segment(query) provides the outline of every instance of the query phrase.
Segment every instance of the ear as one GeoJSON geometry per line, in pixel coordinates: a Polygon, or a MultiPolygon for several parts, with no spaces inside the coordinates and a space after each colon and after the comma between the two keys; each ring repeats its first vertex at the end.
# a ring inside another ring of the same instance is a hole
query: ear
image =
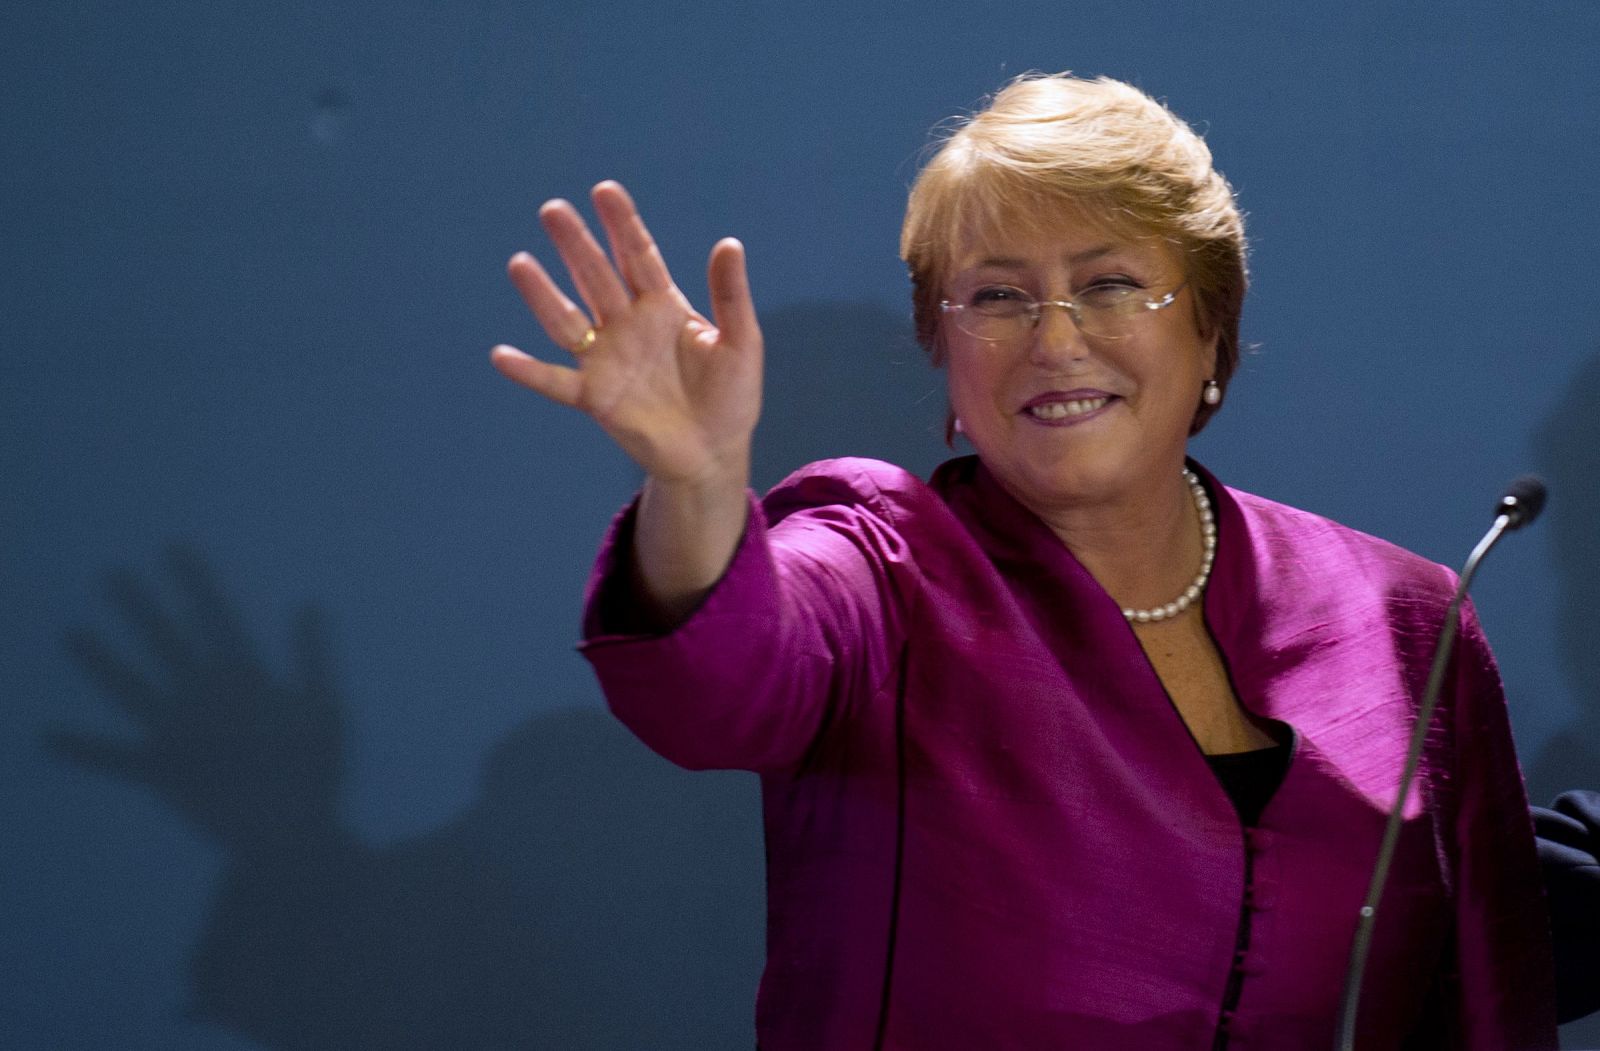
{"type": "Polygon", "coordinates": [[[1216,366],[1218,358],[1218,349],[1220,337],[1220,333],[1214,333],[1204,342],[1202,353],[1205,374],[1206,378],[1214,378],[1216,374],[1216,366]]]}

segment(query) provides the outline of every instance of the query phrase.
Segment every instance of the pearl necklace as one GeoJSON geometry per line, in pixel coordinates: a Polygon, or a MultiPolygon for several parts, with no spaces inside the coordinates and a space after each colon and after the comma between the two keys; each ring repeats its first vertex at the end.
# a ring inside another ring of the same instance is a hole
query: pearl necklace
{"type": "Polygon", "coordinates": [[[1185,466],[1181,473],[1190,488],[1200,520],[1204,550],[1200,569],[1193,581],[1177,599],[1164,605],[1148,609],[1122,608],[1122,614],[1131,623],[1147,623],[1158,622],[1178,615],[1199,600],[1207,585],[1213,565],[1216,546],[1216,527],[1211,506],[1203,485],[1195,474],[1185,466]]]}

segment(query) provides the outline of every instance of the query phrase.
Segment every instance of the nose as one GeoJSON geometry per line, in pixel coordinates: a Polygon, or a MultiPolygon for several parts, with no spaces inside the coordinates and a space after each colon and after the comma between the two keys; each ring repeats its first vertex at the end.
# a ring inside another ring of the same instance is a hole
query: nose
{"type": "Polygon", "coordinates": [[[1087,341],[1071,313],[1064,305],[1054,302],[1041,303],[1040,320],[1033,330],[1029,353],[1030,359],[1034,364],[1044,368],[1061,368],[1088,357],[1087,341]]]}

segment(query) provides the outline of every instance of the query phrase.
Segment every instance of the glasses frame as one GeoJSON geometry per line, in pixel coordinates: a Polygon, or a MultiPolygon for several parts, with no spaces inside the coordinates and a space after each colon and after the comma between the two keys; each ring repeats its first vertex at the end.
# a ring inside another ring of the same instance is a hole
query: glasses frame
{"type": "MultiPolygon", "coordinates": [[[[1082,294],[1065,300],[1038,300],[1024,289],[1010,285],[984,286],[1010,288],[1033,306],[1018,318],[1028,318],[1028,327],[1013,336],[990,337],[971,332],[960,320],[964,312],[972,309],[971,305],[940,300],[939,305],[941,313],[955,315],[955,324],[967,335],[984,342],[1003,343],[1030,334],[1039,327],[1045,307],[1059,307],[1066,311],[1080,333],[1088,339],[1115,340],[1123,337],[1092,333],[1083,326],[1082,312],[1095,310],[1079,302],[1082,294]]],[[[1150,295],[1141,300],[1133,296],[1121,301],[1136,303],[1127,313],[1128,318],[1133,319],[1170,307],[1188,283],[1186,279],[1163,295],[1150,295]]]]}

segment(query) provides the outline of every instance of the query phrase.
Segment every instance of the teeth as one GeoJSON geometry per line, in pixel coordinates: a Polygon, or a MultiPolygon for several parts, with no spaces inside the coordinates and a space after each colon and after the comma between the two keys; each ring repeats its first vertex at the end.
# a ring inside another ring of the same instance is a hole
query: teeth
{"type": "Polygon", "coordinates": [[[1097,398],[1044,403],[1030,408],[1029,412],[1035,417],[1044,420],[1054,420],[1088,413],[1103,407],[1110,398],[1103,396],[1097,398]]]}

